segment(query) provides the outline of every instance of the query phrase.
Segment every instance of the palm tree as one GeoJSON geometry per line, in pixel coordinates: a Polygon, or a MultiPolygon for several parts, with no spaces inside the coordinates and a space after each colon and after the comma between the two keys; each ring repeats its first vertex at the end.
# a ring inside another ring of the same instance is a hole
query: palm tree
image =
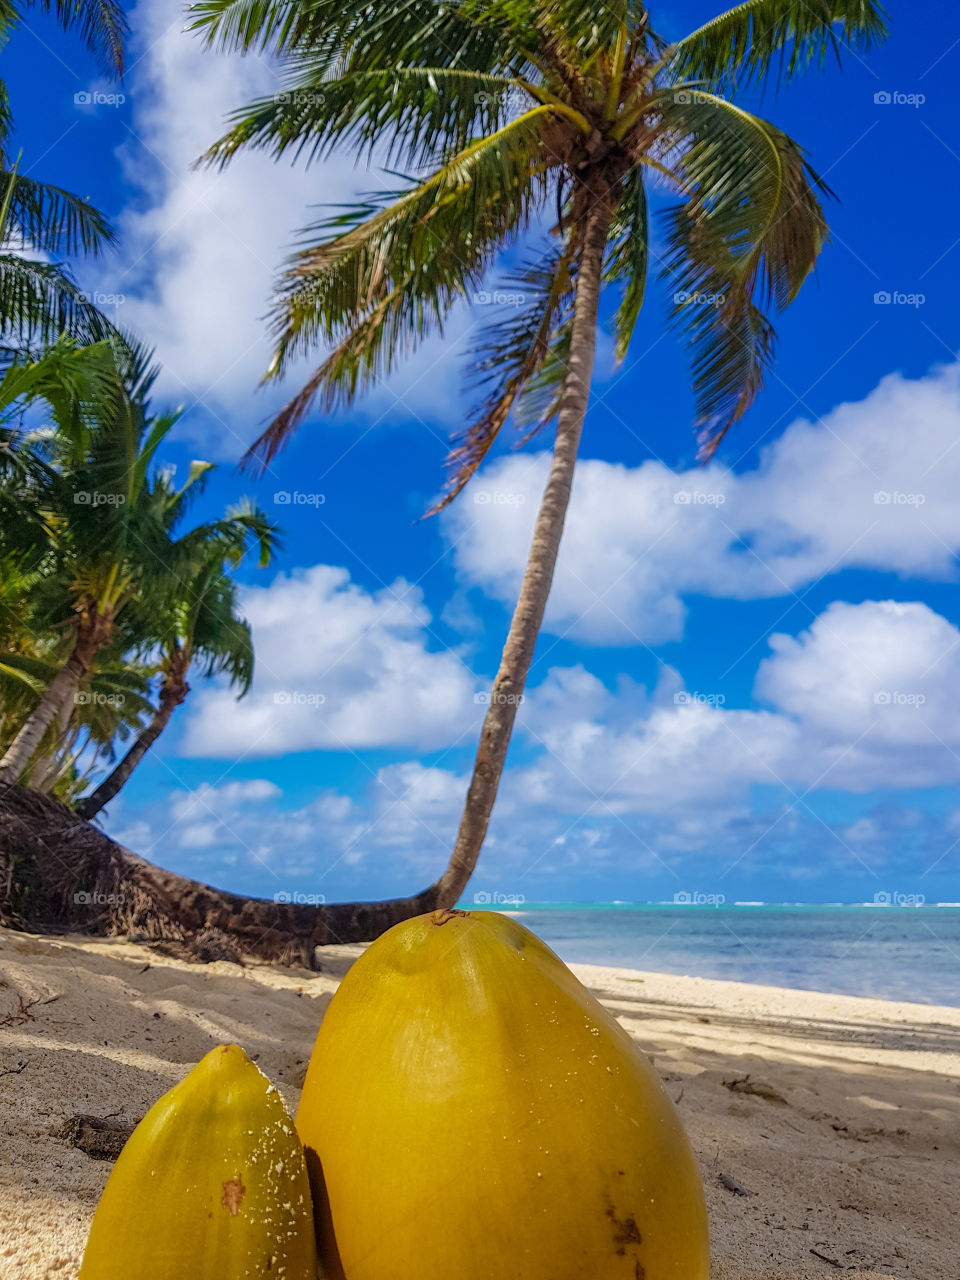
{"type": "Polygon", "coordinates": [[[321,344],[328,350],[321,364],[254,445],[252,461],[267,463],[314,407],[331,412],[389,374],[401,357],[442,327],[452,308],[473,293],[499,256],[534,226],[549,229],[551,245],[519,273],[527,303],[511,320],[492,328],[476,359],[487,397],[451,454],[451,478],[440,508],[462,491],[512,415],[533,432],[555,422],[553,461],[538,514],[527,567],[490,700],[457,839],[447,871],[424,895],[384,906],[384,923],[414,905],[452,905],[471,876],[485,835],[554,573],[590,389],[601,290],[616,292],[616,353],[625,357],[644,297],[651,252],[647,187],[656,181],[676,198],[663,213],[665,248],[659,267],[675,300],[671,318],[689,340],[704,459],[751,406],[774,352],[771,315],[790,304],[814,266],[828,231],[819,199],[827,190],[796,141],[736,101],[743,91],[820,66],[844,44],[864,50],[885,36],[883,9],[871,0],[747,0],[672,44],[655,34],[646,5],[628,0],[598,6],[559,0],[372,1],[357,10],[333,0],[202,0],[193,6],[194,26],[221,49],[265,50],[280,58],[287,91],[239,110],[205,160],[223,165],[246,147],[315,159],[343,143],[369,152],[385,139],[392,161],[419,172],[402,187],[305,229],[306,245],[287,262],[272,320],[276,344],[269,379],[321,344]]]}
{"type": "MultiPolygon", "coordinates": [[[[150,470],[156,453],[179,415],[151,416],[148,397],[155,373],[144,350],[107,346],[114,363],[112,380],[91,415],[59,416],[56,431],[45,443],[50,460],[44,490],[38,494],[50,539],[42,578],[32,592],[35,608],[46,617],[49,630],[60,626],[69,638],[67,657],[0,759],[0,782],[12,782],[21,776],[39,750],[47,732],[71,704],[103,648],[115,637],[125,610],[137,609],[143,619],[162,615],[174,581],[188,577],[204,544],[222,548],[222,557],[236,556],[239,537],[261,533],[264,522],[257,511],[237,511],[224,520],[206,522],[177,537],[174,532],[197,482],[208,472],[210,463],[193,463],[185,485],[176,490],[168,473],[150,470]]],[[[15,364],[0,386],[22,374],[21,366],[15,364]]]]}
{"type": "Polygon", "coordinates": [[[79,348],[65,335],[36,361],[16,358],[0,380],[0,418],[4,423],[4,442],[9,472],[0,500],[13,513],[22,511],[25,519],[4,522],[0,547],[8,561],[17,555],[35,576],[30,593],[31,611],[50,616],[37,629],[45,633],[61,628],[70,635],[68,655],[13,738],[0,761],[0,775],[6,782],[19,775],[34,756],[47,732],[87,676],[100,649],[112,636],[114,616],[127,578],[120,570],[128,498],[144,483],[141,471],[131,467],[125,477],[126,458],[134,457],[142,430],[142,406],[136,403],[126,368],[140,357],[106,342],[79,348]],[[40,402],[51,410],[52,427],[27,431],[20,420],[25,411],[40,402]],[[111,500],[103,509],[97,504],[101,493],[111,500]],[[65,589],[71,599],[63,618],[65,589]]]}
{"type": "MultiPolygon", "coordinates": [[[[206,556],[190,576],[178,579],[179,589],[165,613],[161,634],[162,655],[160,669],[162,677],[157,709],[126,754],[98,787],[75,806],[77,814],[89,820],[114,798],[159,737],[177,707],[183,703],[190,690],[187,678],[192,664],[199,662],[206,679],[224,673],[241,698],[248,691],[253,675],[253,643],[249,625],[237,610],[237,584],[224,569],[224,546],[221,537],[206,545],[206,556]]],[[[248,507],[227,516],[227,522],[235,521],[239,556],[245,554],[248,537],[254,536],[261,548],[260,563],[265,568],[276,546],[276,530],[257,509],[248,507]]],[[[232,566],[240,562],[238,555],[231,556],[232,566]]]]}

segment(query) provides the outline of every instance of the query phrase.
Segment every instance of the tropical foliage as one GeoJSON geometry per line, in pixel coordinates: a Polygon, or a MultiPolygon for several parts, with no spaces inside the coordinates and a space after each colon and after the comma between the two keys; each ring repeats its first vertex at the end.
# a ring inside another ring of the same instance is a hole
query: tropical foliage
{"type": "Polygon", "coordinates": [[[188,511],[211,471],[210,463],[194,462],[183,485],[156,459],[178,415],[153,415],[148,397],[156,374],[144,350],[108,341],[82,348],[65,335],[36,361],[15,360],[0,380],[0,514],[0,558],[3,612],[0,621],[0,777],[73,796],[80,791],[91,769],[113,757],[116,742],[156,729],[136,759],[141,758],[186,693],[185,668],[196,658],[205,674],[226,673],[243,693],[249,685],[253,661],[248,627],[237,610],[236,586],[229,574],[254,547],[267,565],[276,544],[276,529],[254,505],[244,502],[217,519],[185,527],[188,511]],[[159,684],[157,709],[148,700],[153,682],[159,684]],[[170,706],[172,679],[179,695],[170,706]]]}

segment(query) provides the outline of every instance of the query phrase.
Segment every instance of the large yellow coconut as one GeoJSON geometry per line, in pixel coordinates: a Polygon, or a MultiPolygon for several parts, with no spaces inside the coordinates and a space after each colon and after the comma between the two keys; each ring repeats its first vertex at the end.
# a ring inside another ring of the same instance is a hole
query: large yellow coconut
{"type": "Polygon", "coordinates": [[[708,1233],[700,1179],[684,1130],[649,1060],[558,958],[526,928],[498,914],[444,911],[395,926],[367,950],[348,973],[327,1011],[311,1058],[297,1119],[314,1190],[324,1267],[335,1280],[708,1280],[708,1233]]]}
{"type": "Polygon", "coordinates": [[[292,1120],[276,1090],[238,1046],[216,1047],[174,1088],[162,1097],[138,1125],[114,1166],[95,1215],[79,1276],[81,1280],[250,1280],[263,1277],[279,1280],[315,1280],[317,1267],[313,1217],[304,1157],[292,1120]]]}

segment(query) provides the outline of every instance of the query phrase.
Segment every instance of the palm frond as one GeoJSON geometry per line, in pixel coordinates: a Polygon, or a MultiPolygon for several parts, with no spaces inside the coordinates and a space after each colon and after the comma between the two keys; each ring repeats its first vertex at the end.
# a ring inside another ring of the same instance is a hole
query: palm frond
{"type": "Polygon", "coordinates": [[[450,307],[476,288],[484,268],[525,224],[544,198],[546,172],[540,144],[540,123],[550,109],[541,105],[455,155],[425,181],[398,195],[385,195],[307,230],[340,232],[297,254],[284,274],[274,320],[277,345],[269,376],[277,376],[294,356],[308,352],[316,342],[334,343],[332,352],[251,448],[245,460],[266,465],[321,395],[324,409],[349,403],[358,392],[388,375],[398,360],[433,332],[441,332],[450,307]]]}
{"type": "Polygon", "coordinates": [[[747,0],[705,24],[674,45],[668,59],[673,78],[699,81],[715,88],[763,83],[772,76],[783,81],[811,68],[822,69],[830,52],[839,59],[843,44],[857,52],[865,52],[886,37],[885,9],[874,0],[747,0]]]}
{"type": "Polygon", "coordinates": [[[289,79],[282,92],[257,100],[231,116],[231,128],[205,154],[203,162],[224,165],[242,148],[262,149],[278,159],[291,149],[296,157],[314,161],[342,143],[361,153],[388,142],[387,164],[397,157],[400,163],[418,167],[440,155],[463,150],[475,136],[494,132],[522,105],[533,104],[522,83],[510,77],[454,67],[399,67],[347,73],[331,80],[322,74],[299,74],[289,79]]]}
{"type": "Polygon", "coordinates": [[[584,0],[538,0],[534,7],[541,28],[549,33],[566,50],[568,58],[575,60],[582,65],[587,64],[601,51],[611,53],[620,33],[639,39],[646,29],[648,18],[647,6],[640,0],[616,0],[600,5],[589,3],[584,0]]]}
{"type": "Polygon", "coordinates": [[[220,571],[213,569],[198,585],[198,589],[189,607],[187,644],[191,659],[199,662],[200,671],[207,678],[225,673],[238,690],[238,698],[248,693],[254,670],[254,651],[250,625],[238,612],[236,583],[220,571]]]}
{"type": "Polygon", "coordinates": [[[675,171],[688,200],[668,214],[665,270],[674,290],[673,320],[686,329],[693,354],[694,383],[700,424],[705,428],[703,454],[709,458],[730,427],[747,411],[761,385],[774,348],[774,332],[764,308],[783,309],[794,297],[815,264],[828,231],[818,196],[830,191],[809,166],[799,145],[774,126],[711,95],[699,95],[699,100],[677,103],[678,114],[665,107],[665,117],[678,138],[684,127],[690,130],[676,148],[675,171]]]}
{"type": "Polygon", "coordinates": [[[649,258],[649,216],[642,167],[638,165],[626,177],[610,233],[611,249],[605,266],[604,282],[622,285],[623,294],[615,319],[617,360],[625,358],[644,299],[649,258]]]}
{"type": "Polygon", "coordinates": [[[525,61],[528,52],[521,40],[522,35],[535,42],[536,33],[522,7],[505,0],[454,0],[449,4],[438,4],[433,0],[370,0],[359,10],[338,0],[316,0],[306,5],[293,0],[201,0],[191,6],[191,29],[202,32],[208,43],[223,50],[263,51],[282,56],[307,49],[319,72],[371,70],[406,65],[465,67],[491,74],[525,61]]]}
{"type": "Polygon", "coordinates": [[[54,341],[63,333],[68,333],[80,343],[96,343],[115,334],[117,330],[102,312],[84,294],[65,269],[57,264],[38,262],[10,252],[0,252],[0,351],[10,354],[27,349],[33,352],[54,341]]]}
{"type": "Polygon", "coordinates": [[[115,235],[106,218],[85,200],[63,189],[9,171],[0,175],[0,203],[5,203],[9,191],[8,218],[24,243],[53,254],[96,253],[115,242],[115,235]]]}
{"type": "Polygon", "coordinates": [[[63,336],[36,361],[16,360],[0,375],[0,419],[4,419],[24,405],[42,401],[50,407],[57,430],[66,436],[75,434],[79,423],[96,421],[112,397],[114,388],[115,366],[111,345],[106,341],[81,348],[70,338],[63,336]]]}
{"type": "Polygon", "coordinates": [[[45,12],[53,13],[63,30],[77,30],[86,45],[96,56],[106,70],[121,76],[124,69],[124,44],[129,28],[125,12],[118,0],[25,0],[45,12]]]}
{"type": "MultiPolygon", "coordinates": [[[[13,129],[13,118],[9,95],[5,82],[0,81],[0,163],[5,163],[5,143],[13,129]]],[[[5,16],[5,7],[4,0],[0,0],[0,47],[5,43],[10,31],[5,16]]],[[[7,13],[12,12],[15,20],[16,11],[11,8],[6,9],[7,13]]]]}
{"type": "Polygon", "coordinates": [[[493,305],[507,307],[507,318],[486,327],[473,366],[474,383],[486,389],[486,397],[470,427],[459,437],[447,459],[450,476],[445,494],[426,514],[432,515],[446,507],[458,496],[485,458],[524,391],[548,361],[558,319],[572,291],[573,240],[552,249],[545,259],[535,260],[513,274],[492,295],[493,305]]]}

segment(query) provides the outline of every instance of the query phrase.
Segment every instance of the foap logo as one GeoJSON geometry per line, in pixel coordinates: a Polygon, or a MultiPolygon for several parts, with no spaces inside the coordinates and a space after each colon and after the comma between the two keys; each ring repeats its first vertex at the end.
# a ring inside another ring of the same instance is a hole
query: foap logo
{"type": "Polygon", "coordinates": [[[126,495],[121,493],[107,493],[99,491],[76,491],[73,496],[74,505],[107,506],[123,506],[126,501],[126,495]]]}
{"type": "Polygon", "coordinates": [[[513,693],[494,690],[490,692],[478,692],[474,694],[473,700],[476,705],[483,705],[518,706],[524,702],[524,693],[513,693]]]}
{"type": "Polygon", "coordinates": [[[881,290],[874,293],[873,300],[875,305],[911,306],[917,308],[925,304],[926,298],[923,293],[906,292],[897,290],[890,291],[881,290]]]}
{"type": "Polygon", "coordinates": [[[97,891],[80,891],[73,894],[73,900],[76,905],[89,906],[113,906],[122,905],[125,899],[123,894],[108,894],[97,891]]]}
{"type": "Polygon", "coordinates": [[[113,693],[107,694],[94,690],[89,691],[77,691],[74,696],[74,705],[79,706],[113,706],[122,707],[126,701],[124,693],[113,693]]]}
{"type": "Polygon", "coordinates": [[[904,492],[896,491],[877,491],[873,496],[874,505],[907,506],[920,507],[925,505],[927,499],[925,494],[904,492]]]}
{"type": "Polygon", "coordinates": [[[481,290],[473,293],[473,300],[476,305],[486,306],[491,305],[506,306],[516,308],[523,306],[526,300],[525,294],[520,292],[496,290],[490,291],[481,290]]]}
{"type": "Polygon", "coordinates": [[[882,706],[906,706],[919,707],[924,705],[927,699],[925,694],[918,692],[888,691],[875,691],[873,700],[875,705],[882,706]]]}
{"type": "Polygon", "coordinates": [[[727,495],[717,492],[709,492],[697,490],[690,491],[683,490],[675,492],[673,500],[676,505],[707,506],[719,507],[725,504],[727,495]]]}
{"type": "Polygon", "coordinates": [[[95,108],[104,106],[118,108],[126,102],[126,96],[122,93],[107,93],[92,89],[76,91],[73,97],[74,104],[79,107],[86,108],[95,108]]]}
{"type": "Polygon", "coordinates": [[[322,288],[317,283],[303,284],[288,292],[277,291],[272,296],[272,302],[277,305],[291,304],[295,307],[314,303],[322,294],[322,288]]]}
{"type": "Polygon", "coordinates": [[[526,497],[525,493],[494,490],[479,490],[474,493],[473,501],[477,505],[514,506],[525,505],[526,497]]]}
{"type": "Polygon", "coordinates": [[[529,103],[529,97],[525,91],[514,86],[498,91],[479,91],[474,94],[474,101],[477,106],[490,106],[497,107],[508,112],[521,109],[529,103]]]}
{"type": "Polygon", "coordinates": [[[526,902],[525,894],[505,893],[498,891],[478,891],[473,898],[474,904],[478,906],[488,905],[505,906],[519,906],[526,902]]]}
{"type": "Polygon", "coordinates": [[[873,100],[876,105],[886,105],[909,106],[918,108],[926,103],[926,96],[921,93],[907,93],[899,91],[876,91],[873,96],[873,100]]]}
{"type": "Polygon", "coordinates": [[[91,304],[101,309],[109,306],[118,307],[125,303],[126,299],[125,294],[99,291],[95,291],[89,294],[78,294],[80,300],[86,303],[91,304]]]}
{"type": "Polygon", "coordinates": [[[308,706],[316,708],[325,704],[325,695],[318,692],[311,692],[282,690],[274,692],[273,703],[279,706],[308,706]]]}
{"type": "Polygon", "coordinates": [[[325,504],[326,499],[324,493],[293,491],[277,491],[273,496],[274,503],[278,505],[307,506],[318,507],[325,504]]]}
{"type": "Polygon", "coordinates": [[[874,904],[878,906],[909,907],[919,907],[924,905],[926,901],[925,895],[920,893],[905,893],[898,891],[880,891],[874,894],[874,904]]]}
{"type": "Polygon", "coordinates": [[[312,893],[306,893],[299,891],[280,890],[276,892],[273,897],[274,902],[278,904],[284,904],[314,906],[326,904],[326,898],[324,894],[312,893]]]}
{"type": "Polygon", "coordinates": [[[707,306],[722,307],[726,301],[726,295],[718,292],[704,293],[697,291],[678,290],[673,296],[675,306],[707,306]]]}
{"type": "Polygon", "coordinates": [[[674,895],[673,902],[678,905],[694,905],[718,907],[726,902],[725,894],[720,893],[705,893],[698,891],[678,891],[674,895]]]}
{"type": "Polygon", "coordinates": [[[700,91],[690,90],[679,90],[674,92],[672,96],[675,103],[682,105],[709,105],[713,106],[717,105],[717,100],[714,96],[700,91]]]}
{"type": "Polygon", "coordinates": [[[312,90],[306,91],[277,92],[273,96],[273,102],[279,105],[301,106],[322,106],[326,101],[326,96],[322,93],[312,90]]]}
{"type": "Polygon", "coordinates": [[[703,693],[696,691],[679,691],[674,696],[675,705],[705,705],[717,707],[725,705],[725,695],[717,693],[703,693]]]}

